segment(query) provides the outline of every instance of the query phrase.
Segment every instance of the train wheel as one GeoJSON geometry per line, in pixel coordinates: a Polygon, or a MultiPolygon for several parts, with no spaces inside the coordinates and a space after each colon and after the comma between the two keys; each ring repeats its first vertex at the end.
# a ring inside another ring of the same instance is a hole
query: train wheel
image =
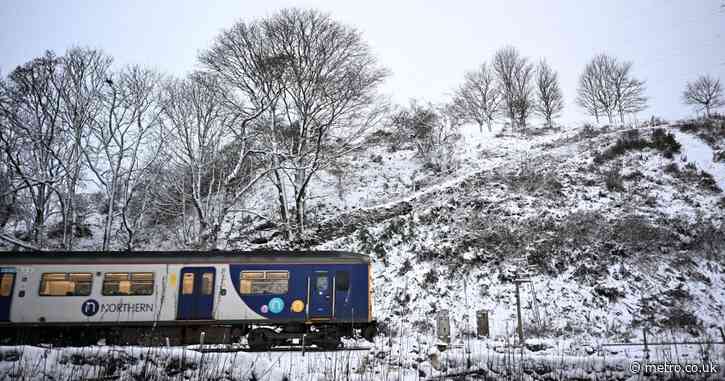
{"type": "Polygon", "coordinates": [[[266,328],[258,328],[250,331],[247,337],[249,348],[255,351],[263,351],[271,349],[274,343],[274,338],[276,334],[273,330],[266,328]]]}
{"type": "Polygon", "coordinates": [[[377,327],[374,325],[368,325],[363,331],[363,336],[367,341],[372,342],[374,341],[374,337],[377,336],[377,327]]]}
{"type": "Polygon", "coordinates": [[[335,350],[341,347],[342,343],[340,337],[338,336],[327,336],[317,344],[323,349],[328,350],[335,350]]]}

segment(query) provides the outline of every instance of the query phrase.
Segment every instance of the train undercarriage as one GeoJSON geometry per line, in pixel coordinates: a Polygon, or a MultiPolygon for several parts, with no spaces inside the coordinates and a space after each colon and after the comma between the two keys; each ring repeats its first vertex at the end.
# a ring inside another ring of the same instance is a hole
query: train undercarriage
{"type": "Polygon", "coordinates": [[[185,324],[148,326],[72,325],[58,326],[36,325],[10,326],[0,327],[0,345],[27,345],[50,344],[56,346],[117,345],[170,346],[200,344],[236,344],[246,337],[249,348],[256,351],[268,350],[278,346],[309,346],[313,345],[326,350],[333,350],[342,347],[342,338],[353,338],[362,337],[370,342],[377,333],[376,324],[372,323],[328,324],[306,324],[298,323],[279,325],[255,325],[247,324],[223,325],[185,324]]]}

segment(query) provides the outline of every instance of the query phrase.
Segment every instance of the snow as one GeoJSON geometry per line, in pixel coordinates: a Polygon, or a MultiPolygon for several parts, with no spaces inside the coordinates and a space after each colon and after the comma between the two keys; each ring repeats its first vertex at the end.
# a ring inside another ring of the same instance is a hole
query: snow
{"type": "Polygon", "coordinates": [[[712,175],[714,179],[717,183],[721,190],[725,190],[725,162],[718,162],[714,161],[714,152],[711,147],[699,138],[688,133],[683,132],[677,129],[671,129],[677,140],[682,145],[681,154],[687,161],[694,162],[698,168],[712,175]]]}
{"type": "MultiPolygon", "coordinates": [[[[475,372],[493,379],[527,378],[535,375],[544,378],[578,377],[582,379],[642,379],[628,369],[633,361],[688,363],[723,363],[725,353],[692,345],[651,346],[648,355],[642,346],[611,347],[565,339],[540,339],[527,341],[527,346],[539,345],[536,351],[512,347],[503,340],[455,337],[450,345],[443,352],[431,336],[418,334],[403,327],[391,337],[378,339],[369,350],[344,350],[332,352],[308,351],[279,351],[255,353],[238,352],[230,353],[199,353],[187,348],[94,347],[78,348],[0,347],[0,380],[20,379],[29,380],[56,379],[60,380],[101,379],[134,380],[172,380],[197,379],[278,381],[287,380],[409,380],[432,379],[448,375],[475,372]]],[[[707,375],[712,379],[725,376],[721,365],[719,373],[707,375]]]]}

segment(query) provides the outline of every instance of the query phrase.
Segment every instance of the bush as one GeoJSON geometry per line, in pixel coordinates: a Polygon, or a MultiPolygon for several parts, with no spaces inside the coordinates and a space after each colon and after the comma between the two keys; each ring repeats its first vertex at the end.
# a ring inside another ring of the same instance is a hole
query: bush
{"type": "Polygon", "coordinates": [[[681,146],[672,134],[667,132],[661,128],[657,128],[652,131],[651,139],[643,139],[638,130],[629,130],[625,132],[621,138],[617,139],[614,145],[610,146],[600,154],[594,156],[595,163],[600,164],[606,161],[611,160],[624,154],[629,151],[642,150],[648,148],[652,148],[662,152],[666,158],[672,158],[673,154],[680,151],[681,146]]]}
{"type": "Polygon", "coordinates": [[[619,192],[624,191],[624,187],[623,178],[621,174],[621,167],[618,165],[616,165],[604,172],[605,183],[607,190],[611,191],[615,191],[619,192]]]}
{"type": "Polygon", "coordinates": [[[451,143],[445,143],[435,147],[424,156],[424,167],[432,170],[437,173],[446,173],[451,172],[458,168],[459,162],[455,157],[455,149],[451,143]]]}
{"type": "Polygon", "coordinates": [[[713,154],[713,161],[718,162],[725,162],[725,148],[724,150],[716,151],[713,154]]]}
{"type": "Polygon", "coordinates": [[[435,106],[431,104],[421,104],[415,101],[411,101],[409,106],[401,109],[391,117],[391,124],[402,141],[412,142],[416,147],[420,156],[425,157],[432,151],[443,144],[449,143],[455,140],[458,125],[457,124],[445,107],[435,106]]]}
{"type": "Polygon", "coordinates": [[[671,172],[672,175],[686,182],[695,183],[701,188],[711,192],[718,193],[722,192],[712,175],[704,171],[698,169],[694,163],[688,162],[682,170],[678,172],[671,172]]]}
{"type": "Polygon", "coordinates": [[[664,172],[667,173],[674,174],[678,174],[680,171],[678,164],[676,162],[672,162],[670,163],[664,167],[664,172]]]}
{"type": "Polygon", "coordinates": [[[672,158],[674,153],[679,152],[681,148],[681,144],[677,142],[675,138],[671,133],[667,133],[663,128],[657,128],[652,131],[652,147],[662,152],[666,158],[672,158]]]}

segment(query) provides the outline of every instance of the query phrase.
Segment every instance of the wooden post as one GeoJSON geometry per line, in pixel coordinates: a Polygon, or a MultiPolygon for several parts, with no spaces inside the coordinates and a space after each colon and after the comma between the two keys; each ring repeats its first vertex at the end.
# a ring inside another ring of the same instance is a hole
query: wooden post
{"type": "Polygon", "coordinates": [[[649,351],[647,339],[647,329],[643,327],[643,333],[644,347],[645,359],[649,360],[649,351]]]}
{"type": "Polygon", "coordinates": [[[520,301],[520,288],[519,286],[520,282],[515,282],[516,288],[516,293],[517,315],[517,319],[518,325],[517,329],[519,338],[519,344],[523,346],[524,342],[524,337],[523,332],[521,312],[520,301]]]}

